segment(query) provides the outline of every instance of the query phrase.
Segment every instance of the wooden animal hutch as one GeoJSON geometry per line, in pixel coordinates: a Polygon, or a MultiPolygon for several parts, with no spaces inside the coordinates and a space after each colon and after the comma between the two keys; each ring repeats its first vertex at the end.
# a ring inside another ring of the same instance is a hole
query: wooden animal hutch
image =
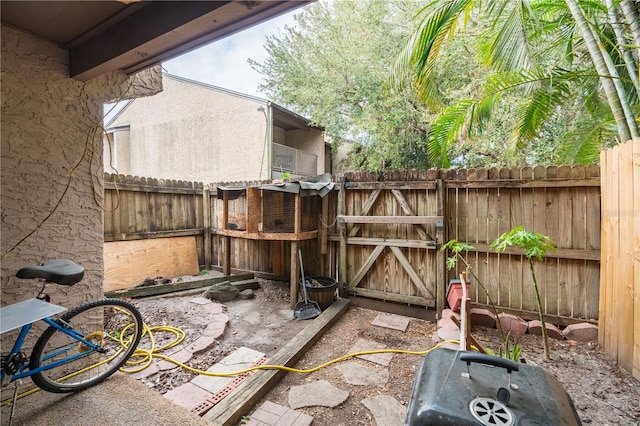
{"type": "Polygon", "coordinates": [[[298,250],[300,241],[318,239],[319,222],[318,217],[321,207],[321,199],[319,195],[323,195],[334,187],[332,183],[325,184],[330,188],[322,192],[314,188],[306,190],[300,182],[276,184],[242,187],[218,187],[218,199],[222,201],[221,211],[218,215],[219,226],[218,233],[225,236],[223,244],[223,273],[228,275],[231,271],[231,238],[240,238],[257,240],[290,241],[290,270],[291,304],[295,305],[298,295],[298,281],[300,277],[298,250]]]}

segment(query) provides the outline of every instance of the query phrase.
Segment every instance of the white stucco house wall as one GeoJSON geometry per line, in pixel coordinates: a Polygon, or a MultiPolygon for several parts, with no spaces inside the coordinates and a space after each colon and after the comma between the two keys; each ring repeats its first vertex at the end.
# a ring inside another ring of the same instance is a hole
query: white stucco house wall
{"type": "Polygon", "coordinates": [[[332,172],[330,146],[325,142],[323,129],[311,125],[308,120],[267,100],[164,73],[163,78],[163,91],[157,95],[131,100],[106,125],[104,165],[105,172],[146,177],[204,182],[204,183],[250,181],[282,178],[283,172],[294,178],[332,172]]]}
{"type": "Polygon", "coordinates": [[[2,114],[1,123],[1,230],[0,237],[2,282],[0,296],[3,305],[35,296],[39,289],[38,282],[16,279],[15,274],[22,266],[35,265],[53,258],[68,258],[85,267],[85,278],[73,287],[49,286],[53,301],[68,307],[102,296],[103,267],[103,215],[101,203],[103,196],[102,141],[102,103],[115,100],[127,93],[131,96],[142,96],[156,93],[162,90],[160,66],[136,74],[134,88],[130,77],[117,71],[83,82],[69,78],[67,52],[53,44],[3,25],[1,29],[2,44],[1,81],[2,114]]]}

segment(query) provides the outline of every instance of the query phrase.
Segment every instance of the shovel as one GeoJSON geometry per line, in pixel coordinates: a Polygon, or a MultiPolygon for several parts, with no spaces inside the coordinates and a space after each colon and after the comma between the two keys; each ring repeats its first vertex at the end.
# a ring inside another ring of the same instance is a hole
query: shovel
{"type": "Polygon", "coordinates": [[[317,302],[313,301],[308,301],[307,296],[305,277],[303,267],[302,257],[301,250],[299,250],[299,255],[302,281],[301,281],[304,300],[303,302],[298,302],[295,306],[294,313],[294,317],[299,320],[313,319],[321,314],[322,312],[317,302]]]}

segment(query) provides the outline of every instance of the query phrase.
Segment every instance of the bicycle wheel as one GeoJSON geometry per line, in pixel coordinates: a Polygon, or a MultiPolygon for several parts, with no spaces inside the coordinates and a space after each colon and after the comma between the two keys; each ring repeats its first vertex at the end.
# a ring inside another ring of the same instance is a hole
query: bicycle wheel
{"type": "Polygon", "coordinates": [[[68,312],[58,320],[58,324],[65,324],[82,335],[85,340],[101,345],[98,350],[94,350],[70,336],[52,327],[47,328],[37,341],[31,354],[29,366],[31,370],[41,367],[49,366],[70,357],[86,354],[74,360],[65,362],[35,374],[32,377],[34,383],[44,390],[57,393],[74,392],[93,386],[116,372],[127,360],[136,349],[143,331],[143,323],[139,311],[131,303],[118,299],[103,299],[86,303],[68,312]]]}

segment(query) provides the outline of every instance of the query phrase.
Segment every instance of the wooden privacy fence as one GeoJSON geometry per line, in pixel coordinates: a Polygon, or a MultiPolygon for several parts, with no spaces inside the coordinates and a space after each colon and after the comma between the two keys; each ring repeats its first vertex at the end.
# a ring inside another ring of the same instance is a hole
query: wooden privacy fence
{"type": "MultiPolygon", "coordinates": [[[[105,241],[166,237],[193,236],[196,240],[199,265],[215,267],[233,272],[252,271],[293,283],[298,273],[292,250],[302,249],[306,274],[337,278],[346,291],[354,294],[414,305],[443,308],[446,284],[461,271],[446,271],[445,254],[439,250],[441,244],[453,238],[475,246],[465,257],[498,306],[527,318],[536,318],[531,279],[523,253],[515,248],[498,255],[488,245],[501,234],[518,225],[552,237],[559,249],[535,266],[541,289],[545,313],[558,323],[598,319],[600,242],[600,179],[598,166],[508,169],[433,170],[389,173],[349,173],[334,178],[336,188],[322,200],[321,207],[300,220],[304,222],[317,221],[317,238],[291,241],[239,236],[221,228],[223,200],[217,199],[216,185],[147,180],[139,178],[119,177],[120,209],[105,214],[105,241]]],[[[240,197],[226,208],[227,220],[240,222],[250,206],[240,197]]],[[[115,185],[109,183],[114,176],[105,177],[105,200],[108,208],[116,205],[115,185]]],[[[487,304],[487,297],[474,281],[471,290],[472,301],[479,305],[487,304]]]]}
{"type": "Polygon", "coordinates": [[[633,374],[636,378],[640,379],[640,139],[636,139],[601,153],[602,179],[602,258],[600,300],[599,342],[608,355],[633,374]]]}

